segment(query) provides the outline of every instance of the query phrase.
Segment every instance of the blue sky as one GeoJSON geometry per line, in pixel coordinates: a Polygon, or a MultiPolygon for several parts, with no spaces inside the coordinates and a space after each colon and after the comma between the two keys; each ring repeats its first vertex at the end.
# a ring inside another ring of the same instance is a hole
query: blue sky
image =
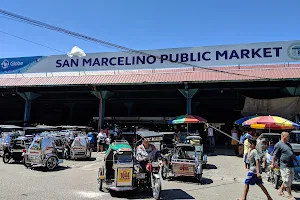
{"type": "MultiPolygon", "coordinates": [[[[183,47],[218,45],[274,41],[295,40],[299,39],[300,28],[299,24],[300,20],[300,0],[294,0],[285,1],[279,0],[253,0],[249,1],[231,0],[224,1],[220,0],[203,1],[199,0],[180,1],[162,0],[143,1],[139,0],[91,0],[87,1],[77,0],[53,0],[49,1],[33,0],[22,1],[18,0],[1,1],[1,9],[35,19],[103,40],[139,50],[183,47]]],[[[66,52],[70,51],[73,46],[77,45],[86,52],[106,52],[115,50],[48,30],[13,21],[0,17],[0,30],[66,52]]],[[[35,45],[4,34],[0,33],[0,58],[62,54],[59,52],[35,45]]]]}

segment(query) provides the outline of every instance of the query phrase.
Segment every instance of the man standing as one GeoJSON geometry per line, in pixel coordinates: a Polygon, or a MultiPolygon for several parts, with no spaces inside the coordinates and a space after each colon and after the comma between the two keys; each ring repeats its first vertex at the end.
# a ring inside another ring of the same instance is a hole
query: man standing
{"type": "Polygon", "coordinates": [[[214,153],[215,142],[214,135],[214,131],[212,127],[208,127],[208,136],[210,147],[214,153]]]}
{"type": "Polygon", "coordinates": [[[294,179],[294,161],[296,161],[298,166],[299,166],[299,162],[294,154],[292,147],[288,142],[289,140],[289,133],[287,132],[282,132],[281,137],[281,141],[280,141],[275,145],[273,153],[272,166],[271,164],[272,169],[275,165],[275,162],[278,158],[279,162],[280,171],[283,183],[279,190],[278,191],[278,195],[283,196],[284,194],[283,192],[285,188],[286,189],[288,193],[289,197],[290,200],[295,200],[291,192],[291,186],[294,179]]]}
{"type": "Polygon", "coordinates": [[[97,137],[98,138],[97,143],[98,144],[97,147],[97,154],[100,150],[100,152],[103,152],[103,147],[105,143],[106,136],[103,132],[103,129],[101,129],[97,137]]]}

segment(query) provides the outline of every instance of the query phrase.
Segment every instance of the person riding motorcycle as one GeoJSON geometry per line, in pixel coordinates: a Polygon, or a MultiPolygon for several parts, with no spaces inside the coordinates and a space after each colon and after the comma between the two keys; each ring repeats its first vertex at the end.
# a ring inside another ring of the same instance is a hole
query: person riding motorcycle
{"type": "Polygon", "coordinates": [[[141,166],[144,171],[146,168],[147,163],[151,160],[155,160],[155,161],[162,157],[161,156],[161,155],[157,148],[153,145],[149,143],[149,140],[145,138],[143,141],[143,143],[137,147],[137,151],[136,158],[138,162],[139,160],[141,166]]]}

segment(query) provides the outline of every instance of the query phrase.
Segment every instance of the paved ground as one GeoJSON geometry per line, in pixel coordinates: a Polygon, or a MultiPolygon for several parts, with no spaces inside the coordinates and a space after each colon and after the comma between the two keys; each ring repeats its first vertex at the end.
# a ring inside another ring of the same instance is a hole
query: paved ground
{"type": "MultiPolygon", "coordinates": [[[[151,199],[151,196],[147,194],[134,194],[126,193],[113,197],[109,194],[99,192],[97,189],[97,172],[102,163],[103,154],[92,153],[96,160],[92,161],[65,161],[57,171],[49,172],[45,172],[38,170],[30,170],[19,164],[4,164],[0,160],[0,199],[7,200],[14,200],[25,199],[38,200],[42,199],[47,200],[58,200],[62,199],[67,200],[96,199],[151,199]]],[[[221,155],[216,156],[209,156],[209,169],[205,170],[204,175],[204,184],[200,185],[190,180],[163,181],[162,186],[163,186],[162,199],[201,199],[218,200],[227,199],[225,200],[235,199],[241,195],[243,191],[243,181],[245,174],[241,158],[233,156],[221,155]]],[[[252,200],[266,199],[258,187],[256,186],[250,188],[249,197],[248,199],[252,200]]],[[[282,197],[278,197],[276,192],[269,183],[265,183],[265,185],[274,199],[287,199],[282,197]]],[[[217,154],[228,154],[228,151],[221,150],[217,154]]],[[[295,192],[294,195],[300,199],[300,194],[295,192]]]]}

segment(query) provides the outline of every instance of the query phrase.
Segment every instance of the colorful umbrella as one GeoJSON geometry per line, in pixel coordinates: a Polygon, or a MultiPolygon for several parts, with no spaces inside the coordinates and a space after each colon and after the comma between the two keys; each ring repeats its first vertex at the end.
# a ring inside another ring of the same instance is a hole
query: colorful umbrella
{"type": "Polygon", "coordinates": [[[169,124],[182,124],[199,123],[205,123],[208,121],[203,118],[198,116],[190,115],[182,115],[180,116],[179,116],[168,121],[169,124]]]}
{"type": "Polygon", "coordinates": [[[241,124],[245,126],[250,126],[251,128],[258,129],[264,129],[283,130],[289,130],[297,128],[300,128],[300,125],[293,122],[287,119],[281,118],[283,117],[273,116],[259,116],[248,120],[241,124]]]}
{"type": "Polygon", "coordinates": [[[248,120],[259,116],[257,115],[253,115],[251,116],[247,116],[239,119],[235,121],[235,124],[238,125],[243,125],[241,124],[248,120]]]}

